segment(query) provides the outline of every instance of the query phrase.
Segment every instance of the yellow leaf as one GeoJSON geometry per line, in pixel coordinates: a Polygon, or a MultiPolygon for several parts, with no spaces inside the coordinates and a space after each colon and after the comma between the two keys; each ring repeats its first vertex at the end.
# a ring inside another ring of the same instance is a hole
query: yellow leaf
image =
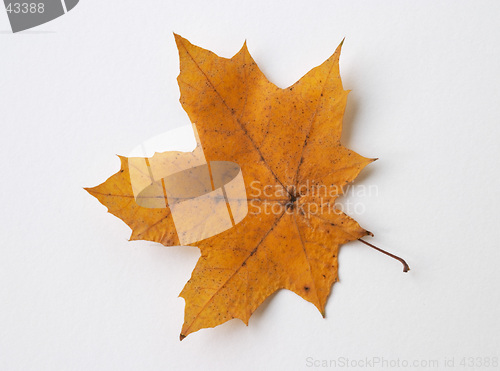
{"type": "Polygon", "coordinates": [[[339,71],[339,59],[342,43],[324,63],[310,71],[292,86],[282,89],[267,80],[244,45],[231,59],[222,58],[175,35],[180,57],[180,73],[178,80],[181,93],[180,102],[194,124],[198,145],[192,153],[167,152],[148,158],[121,158],[121,170],[101,185],[87,190],[133,229],[131,240],[141,239],[158,242],[168,246],[187,242],[201,249],[201,256],[188,282],[180,294],[186,301],[185,318],[180,339],[200,329],[218,325],[237,317],[247,324],[251,315],[266,298],[281,288],[289,289],[315,305],[322,314],[333,283],[337,280],[339,247],[344,243],[372,234],[335,207],[335,200],[366,165],[373,161],[345,148],[340,142],[342,123],[348,92],[343,89],[339,71]],[[198,198],[197,205],[191,201],[198,198]]]}

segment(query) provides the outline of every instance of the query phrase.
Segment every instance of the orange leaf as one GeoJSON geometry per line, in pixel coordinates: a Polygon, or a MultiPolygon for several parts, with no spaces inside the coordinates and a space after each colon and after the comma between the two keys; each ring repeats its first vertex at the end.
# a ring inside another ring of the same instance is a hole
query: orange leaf
{"type": "Polygon", "coordinates": [[[178,78],[181,94],[181,104],[195,125],[198,147],[191,153],[167,152],[148,158],[121,158],[121,170],[101,185],[86,190],[132,228],[131,240],[143,239],[168,245],[189,244],[200,247],[201,256],[188,282],[180,294],[186,301],[185,318],[180,339],[200,329],[219,325],[233,318],[239,318],[247,324],[251,315],[262,302],[279,288],[289,289],[315,305],[322,314],[332,285],[337,279],[339,245],[371,234],[333,206],[347,183],[351,182],[366,165],[373,161],[345,148],[340,142],[342,123],[348,92],[343,89],[339,72],[340,45],[333,55],[290,87],[282,89],[268,81],[249,54],[246,45],[231,59],[222,58],[175,35],[180,57],[180,74],[178,78]],[[243,195],[239,190],[244,182],[243,195]]]}

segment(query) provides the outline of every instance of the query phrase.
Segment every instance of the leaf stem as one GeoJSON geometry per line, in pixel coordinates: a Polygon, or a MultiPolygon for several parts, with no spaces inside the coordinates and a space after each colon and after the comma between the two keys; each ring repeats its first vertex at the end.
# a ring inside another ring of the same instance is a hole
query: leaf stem
{"type": "Polygon", "coordinates": [[[384,250],[376,246],[361,239],[359,239],[357,240],[371,247],[376,250],[393,258],[399,261],[403,264],[403,272],[408,272],[410,269],[408,265],[405,260],[384,250]]]}

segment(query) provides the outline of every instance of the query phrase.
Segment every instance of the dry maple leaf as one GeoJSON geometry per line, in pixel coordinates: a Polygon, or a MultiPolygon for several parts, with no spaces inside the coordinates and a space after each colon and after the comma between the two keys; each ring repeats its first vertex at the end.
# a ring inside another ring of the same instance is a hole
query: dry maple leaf
{"type": "Polygon", "coordinates": [[[231,215],[232,228],[192,244],[201,250],[201,256],[189,280],[180,295],[186,300],[185,319],[180,338],[200,329],[219,325],[233,318],[240,318],[246,325],[251,315],[264,300],[280,288],[289,289],[316,306],[323,316],[328,295],[338,276],[338,254],[340,245],[370,234],[355,221],[334,207],[335,200],[364,167],[373,161],[345,148],[340,142],[343,118],[348,92],[343,89],[339,72],[340,44],[333,55],[290,87],[282,89],[267,80],[250,55],[245,44],[239,52],[230,59],[222,58],[175,35],[180,57],[180,74],[178,78],[181,93],[180,102],[196,127],[198,146],[192,153],[167,152],[145,159],[120,157],[122,169],[101,185],[86,190],[132,228],[131,240],[146,240],[158,242],[167,246],[180,244],[181,240],[171,210],[173,200],[167,196],[165,183],[155,182],[157,190],[142,195],[143,199],[139,201],[132,180],[137,178],[146,185],[180,171],[198,166],[206,160],[209,165],[217,161],[229,161],[240,165],[246,187],[246,197],[242,200],[248,207],[248,215],[236,224],[231,215]],[[161,206],[147,206],[149,202],[164,202],[161,206]],[[159,169],[160,175],[152,176],[152,169],[159,169]]]}

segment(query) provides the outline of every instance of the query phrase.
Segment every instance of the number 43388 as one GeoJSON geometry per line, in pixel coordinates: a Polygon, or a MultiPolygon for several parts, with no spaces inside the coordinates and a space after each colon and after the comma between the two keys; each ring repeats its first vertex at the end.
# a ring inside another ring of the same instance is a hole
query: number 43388
{"type": "Polygon", "coordinates": [[[33,14],[38,13],[44,13],[44,3],[9,3],[6,8],[7,12],[10,13],[21,14],[19,13],[25,14],[29,13],[33,14]]]}

